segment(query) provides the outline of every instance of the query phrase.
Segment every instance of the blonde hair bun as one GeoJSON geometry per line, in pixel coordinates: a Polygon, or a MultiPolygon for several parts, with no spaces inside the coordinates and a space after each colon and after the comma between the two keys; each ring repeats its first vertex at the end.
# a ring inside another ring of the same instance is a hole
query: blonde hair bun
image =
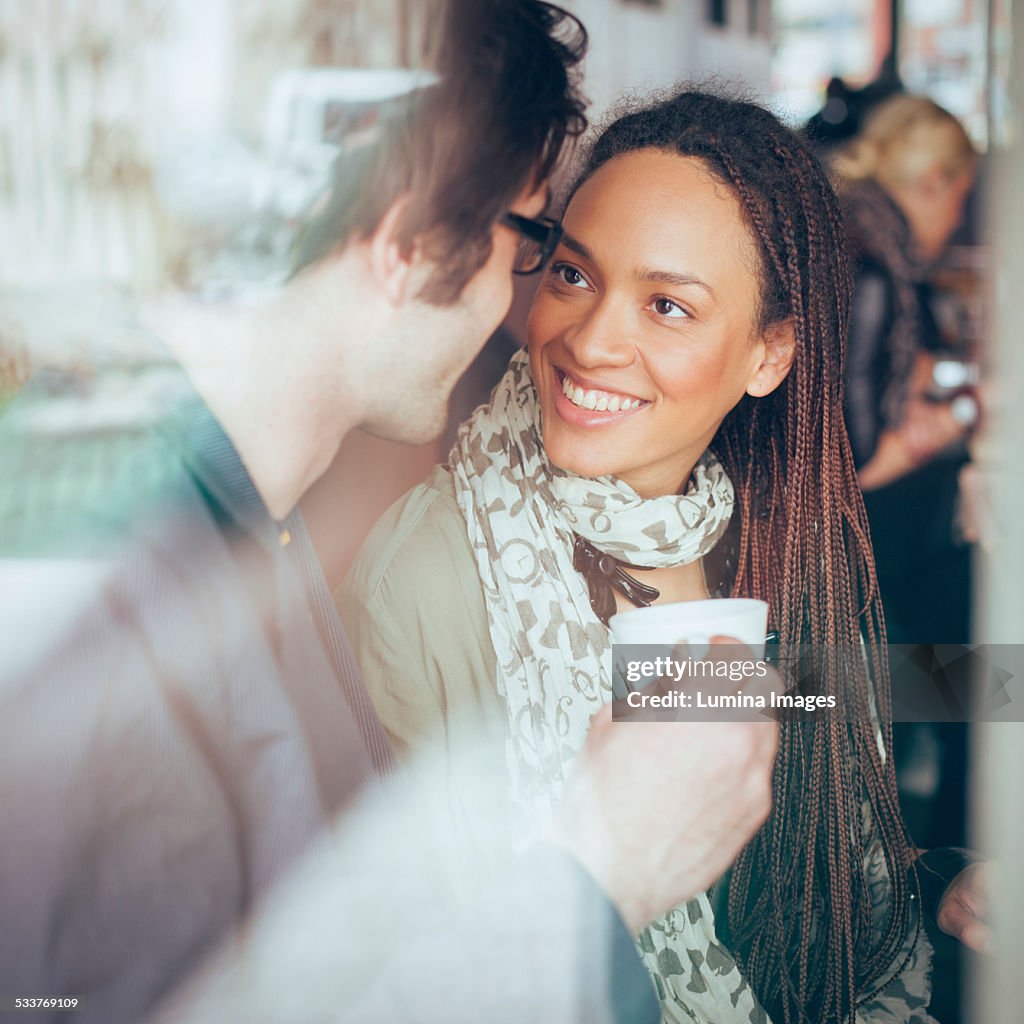
{"type": "Polygon", "coordinates": [[[860,131],[834,158],[832,168],[840,183],[875,178],[884,188],[915,183],[937,163],[950,178],[973,168],[977,160],[977,151],[959,120],[932,100],[919,96],[900,94],[887,99],[870,113],[860,131]]]}

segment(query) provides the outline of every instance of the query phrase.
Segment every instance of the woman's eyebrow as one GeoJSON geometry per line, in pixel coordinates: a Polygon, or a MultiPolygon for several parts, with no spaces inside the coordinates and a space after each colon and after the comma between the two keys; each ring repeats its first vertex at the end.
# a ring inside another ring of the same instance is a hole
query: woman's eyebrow
{"type": "Polygon", "coordinates": [[[583,243],[567,232],[563,231],[561,242],[565,247],[575,252],[591,263],[596,262],[592,253],[583,243]]]}
{"type": "MultiPolygon", "coordinates": [[[[642,267],[637,270],[635,275],[637,279],[642,281],[677,286],[697,286],[705,290],[711,298],[715,298],[714,289],[705,281],[694,275],[642,267]]],[[[594,255],[587,246],[568,232],[563,232],[561,244],[579,255],[592,264],[597,264],[594,255]]]]}
{"type": "Polygon", "coordinates": [[[707,283],[694,275],[668,271],[656,270],[642,267],[637,271],[636,275],[639,280],[678,286],[695,285],[705,290],[711,298],[715,297],[714,289],[707,283]]]}

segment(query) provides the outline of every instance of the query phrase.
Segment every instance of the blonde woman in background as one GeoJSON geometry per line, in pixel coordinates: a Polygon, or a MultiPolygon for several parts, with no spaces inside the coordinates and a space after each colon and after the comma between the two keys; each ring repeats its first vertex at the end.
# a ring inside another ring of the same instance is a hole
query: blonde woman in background
{"type": "Polygon", "coordinates": [[[958,474],[966,458],[963,442],[977,418],[978,406],[970,396],[953,402],[931,402],[922,397],[935,353],[943,346],[931,307],[930,275],[962,218],[965,202],[975,180],[977,153],[962,126],[953,116],[927,98],[899,94],[877,107],[858,136],[836,157],[833,167],[846,213],[854,258],[855,282],[847,371],[846,404],[847,423],[869,515],[891,642],[967,642],[969,635],[969,550],[954,540],[952,527],[958,474]]]}

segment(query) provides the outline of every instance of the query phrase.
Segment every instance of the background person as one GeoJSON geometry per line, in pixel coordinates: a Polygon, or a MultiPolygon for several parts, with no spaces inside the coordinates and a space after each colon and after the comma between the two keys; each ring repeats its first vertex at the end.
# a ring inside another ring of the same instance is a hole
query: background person
{"type": "Polygon", "coordinates": [[[969,639],[970,557],[968,548],[956,541],[953,524],[957,477],[965,458],[962,442],[977,418],[978,404],[929,401],[925,395],[935,354],[943,346],[931,307],[929,276],[959,222],[974,178],[977,155],[960,122],[930,100],[921,97],[897,96],[878,106],[859,136],[833,162],[850,230],[855,272],[846,391],[846,417],[871,527],[890,641],[967,643],[969,639]]]}

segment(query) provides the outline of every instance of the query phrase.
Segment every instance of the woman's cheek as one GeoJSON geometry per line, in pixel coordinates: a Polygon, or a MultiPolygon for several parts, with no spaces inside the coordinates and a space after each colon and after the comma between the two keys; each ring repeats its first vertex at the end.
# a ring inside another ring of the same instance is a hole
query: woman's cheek
{"type": "Polygon", "coordinates": [[[546,306],[548,301],[545,296],[542,287],[535,297],[528,316],[526,325],[527,341],[531,354],[535,351],[539,351],[543,344],[541,339],[545,337],[546,306]]]}
{"type": "Polygon", "coordinates": [[[556,334],[557,325],[553,324],[549,310],[544,307],[548,305],[543,298],[538,298],[534,303],[527,321],[527,348],[534,380],[545,396],[549,385],[545,368],[544,353],[556,334]]]}

